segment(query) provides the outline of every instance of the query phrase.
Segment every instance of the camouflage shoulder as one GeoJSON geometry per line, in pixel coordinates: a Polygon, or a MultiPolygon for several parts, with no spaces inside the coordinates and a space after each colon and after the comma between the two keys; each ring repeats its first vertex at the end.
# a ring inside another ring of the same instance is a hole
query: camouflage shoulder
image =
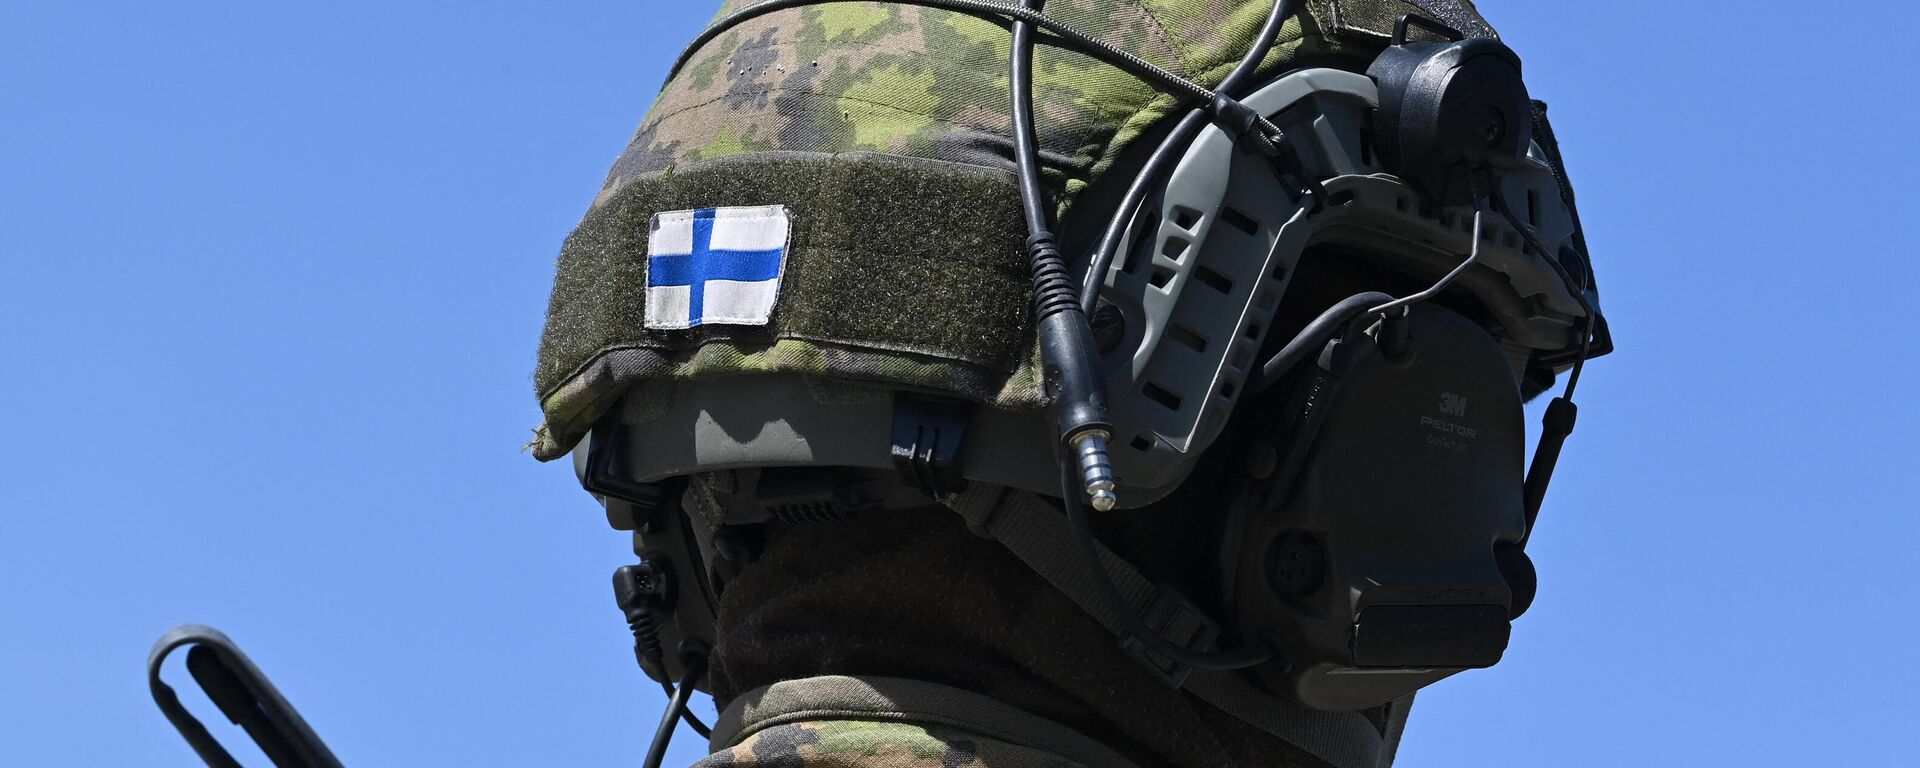
{"type": "Polygon", "coordinates": [[[849,720],[824,720],[786,723],[759,730],[732,747],[719,751],[694,764],[691,768],[1091,768],[1053,754],[947,727],[896,722],[849,720]]]}

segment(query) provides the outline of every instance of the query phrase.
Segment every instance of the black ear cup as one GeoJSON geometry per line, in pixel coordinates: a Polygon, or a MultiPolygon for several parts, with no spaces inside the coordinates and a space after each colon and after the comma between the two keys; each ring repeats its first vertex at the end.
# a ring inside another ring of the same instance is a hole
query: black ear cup
{"type": "Polygon", "coordinates": [[[1379,88],[1380,105],[1375,117],[1376,148],[1384,165],[1423,194],[1444,205],[1471,205],[1475,200],[1476,174],[1494,178],[1524,162],[1531,135],[1531,102],[1523,80],[1521,59],[1503,43],[1491,38],[1462,39],[1459,33],[1415,16],[1403,16],[1393,45],[1381,54],[1367,72],[1379,88]],[[1439,31],[1453,40],[1435,43],[1409,42],[1404,38],[1410,22],[1439,31]]]}
{"type": "Polygon", "coordinates": [[[1517,382],[1499,342],[1473,320],[1432,303],[1411,306],[1400,332],[1359,333],[1333,341],[1272,417],[1272,432],[1289,443],[1278,470],[1244,497],[1251,505],[1224,539],[1241,553],[1235,563],[1235,615],[1246,638],[1272,638],[1290,664],[1255,670],[1265,685],[1313,708],[1351,711],[1391,700],[1458,671],[1497,664],[1510,638],[1509,620],[1525,611],[1535,594],[1533,566],[1519,546],[1526,530],[1523,505],[1524,417],[1517,382]]]}

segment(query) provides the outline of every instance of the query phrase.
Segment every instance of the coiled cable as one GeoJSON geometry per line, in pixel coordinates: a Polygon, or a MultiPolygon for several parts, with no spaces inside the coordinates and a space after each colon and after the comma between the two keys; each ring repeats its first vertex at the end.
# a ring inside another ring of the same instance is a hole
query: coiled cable
{"type": "MultiPolygon", "coordinates": [[[[1131,225],[1133,214],[1158,185],[1172,162],[1183,154],[1213,113],[1210,105],[1194,108],[1179,122],[1150,156],[1132,182],[1104,232],[1083,277],[1080,301],[1085,312],[1092,313],[1097,306],[1099,290],[1131,225]]],[[[1277,0],[1253,46],[1217,87],[1219,93],[1237,97],[1250,84],[1260,65],[1276,44],[1286,20],[1297,14],[1299,0],[1277,0]]],[[[1280,131],[1262,116],[1259,126],[1278,141],[1280,131]]]]}
{"type": "MultiPolygon", "coordinates": [[[[1137,56],[1091,36],[1032,8],[995,0],[889,0],[895,4],[929,7],[992,19],[1007,18],[1042,28],[1068,42],[1073,48],[1119,68],[1161,89],[1198,101],[1212,102],[1214,92],[1137,56]]],[[[670,70],[668,81],[683,68],[701,47],[739,24],[769,13],[801,6],[850,1],[846,0],[767,0],[744,8],[717,20],[695,38],[682,53],[670,70]]]]}

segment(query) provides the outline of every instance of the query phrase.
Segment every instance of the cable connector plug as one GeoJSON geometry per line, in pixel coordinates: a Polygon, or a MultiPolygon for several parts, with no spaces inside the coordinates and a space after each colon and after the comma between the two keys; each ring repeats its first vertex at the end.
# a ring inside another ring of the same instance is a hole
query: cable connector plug
{"type": "Polygon", "coordinates": [[[1106,512],[1118,504],[1108,445],[1114,430],[1108,421],[1105,389],[1097,365],[1097,352],[1090,326],[1052,236],[1044,233],[1029,238],[1028,250],[1036,288],[1034,310],[1037,319],[1046,389],[1052,400],[1053,420],[1060,442],[1058,448],[1077,457],[1083,491],[1093,507],[1106,512]]]}
{"type": "Polygon", "coordinates": [[[664,560],[646,559],[637,564],[619,567],[613,574],[613,588],[617,604],[624,616],[635,639],[635,654],[643,671],[664,680],[667,674],[660,639],[658,611],[667,610],[671,591],[669,569],[664,560]]]}
{"type": "Polygon", "coordinates": [[[1071,439],[1071,445],[1078,460],[1084,492],[1088,498],[1090,506],[1101,512],[1112,511],[1117,505],[1116,482],[1109,453],[1110,432],[1096,429],[1084,432],[1071,439]]]}

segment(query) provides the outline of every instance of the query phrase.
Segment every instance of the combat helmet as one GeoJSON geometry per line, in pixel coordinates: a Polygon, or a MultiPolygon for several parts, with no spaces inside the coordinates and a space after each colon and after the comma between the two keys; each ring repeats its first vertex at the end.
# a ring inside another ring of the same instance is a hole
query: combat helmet
{"type": "Polygon", "coordinates": [[[669,689],[699,684],[698,666],[674,651],[711,644],[715,600],[750,559],[754,528],[942,503],[1000,542],[1132,647],[1155,674],[1247,721],[1294,739],[1350,730],[1351,712],[1393,701],[1448,675],[1497,662],[1535,587],[1524,547],[1574,413],[1570,398],[1583,362],[1612,350],[1574,199],[1543,104],[1529,98],[1519,60],[1465,2],[1275,2],[1269,14],[1204,2],[1162,17],[1135,3],[1051,2],[1045,12],[984,0],[920,0],[845,11],[841,2],[732,2],[687,51],[561,256],[535,383],[547,419],[531,449],[543,461],[567,455],[615,528],[633,532],[641,562],[615,577],[648,672],[669,689]],[[1087,515],[1158,509],[1207,456],[1230,449],[1246,468],[1221,494],[1223,612],[1193,603],[1128,563],[1090,535],[1087,515]],[[1568,374],[1527,471],[1521,405],[1568,374]],[[1012,20],[1010,36],[973,14],[1012,20]]]}

